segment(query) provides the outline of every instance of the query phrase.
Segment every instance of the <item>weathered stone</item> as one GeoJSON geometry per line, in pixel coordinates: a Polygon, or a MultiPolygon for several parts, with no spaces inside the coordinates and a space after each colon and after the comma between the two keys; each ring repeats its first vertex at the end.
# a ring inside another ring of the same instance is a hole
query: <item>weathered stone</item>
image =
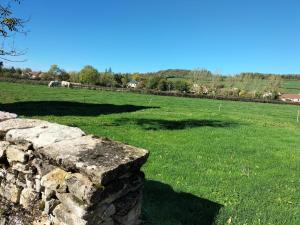
{"type": "Polygon", "coordinates": [[[65,182],[65,178],[68,174],[67,172],[61,169],[58,168],[54,169],[54,170],[42,177],[41,181],[41,185],[45,187],[46,189],[59,192],[66,192],[67,186],[65,182]]]}
{"type": "Polygon", "coordinates": [[[69,174],[66,176],[65,181],[68,187],[69,192],[71,193],[79,199],[79,200],[87,202],[89,204],[91,203],[91,199],[97,191],[92,182],[86,177],[79,173],[75,173],[73,174],[69,174]]]}
{"type": "Polygon", "coordinates": [[[58,167],[51,165],[46,161],[40,160],[42,159],[35,158],[31,163],[31,165],[35,167],[37,171],[37,172],[41,177],[47,174],[58,167]]]}
{"type": "Polygon", "coordinates": [[[100,203],[99,205],[94,208],[91,212],[84,217],[89,223],[90,224],[96,224],[102,221],[109,221],[111,217],[112,216],[116,213],[116,209],[114,205],[112,204],[105,204],[107,203],[102,204],[100,203]]]}
{"type": "Polygon", "coordinates": [[[85,135],[83,131],[78,128],[74,127],[70,127],[62,125],[51,123],[47,123],[49,124],[44,124],[36,126],[36,127],[20,129],[13,129],[7,132],[6,136],[6,140],[10,142],[18,142],[27,141],[32,143],[35,149],[49,145],[64,140],[68,140],[77,138],[81,137],[85,135]]]}
{"type": "Polygon", "coordinates": [[[0,122],[7,120],[13,119],[17,118],[17,114],[5,112],[0,111],[0,122]]]}
{"type": "Polygon", "coordinates": [[[0,122],[0,137],[4,137],[6,133],[10,130],[15,129],[22,129],[35,127],[39,125],[46,125],[50,123],[48,122],[39,120],[31,119],[10,119],[12,120],[7,120],[3,122],[0,122]]]}
{"type": "Polygon", "coordinates": [[[0,141],[0,160],[4,158],[6,155],[6,150],[9,145],[9,142],[4,141],[0,141]]]}
{"type": "Polygon", "coordinates": [[[33,203],[38,200],[39,195],[34,190],[30,188],[24,188],[21,193],[20,198],[20,203],[23,207],[27,209],[33,206],[33,203]]]}
{"type": "Polygon", "coordinates": [[[7,147],[6,152],[7,159],[9,163],[14,162],[19,162],[23,163],[27,162],[28,158],[28,154],[21,148],[17,145],[11,145],[7,147]]]}
{"type": "Polygon", "coordinates": [[[13,203],[19,203],[20,198],[21,190],[17,185],[13,184],[9,184],[5,186],[5,190],[2,194],[3,197],[8,200],[12,202],[13,203]]]}
{"type": "Polygon", "coordinates": [[[6,173],[6,177],[5,177],[7,182],[10,183],[15,184],[16,182],[16,178],[15,174],[8,172],[6,173]]]}
{"type": "Polygon", "coordinates": [[[91,136],[86,136],[71,140],[66,140],[51,144],[43,148],[37,149],[37,152],[47,159],[54,160],[67,169],[78,170],[82,173],[87,175],[94,184],[104,185],[119,176],[123,175],[125,170],[127,172],[133,170],[137,171],[144,164],[148,157],[148,151],[126,145],[103,138],[95,138],[91,136]]]}
{"type": "Polygon", "coordinates": [[[111,203],[120,198],[126,195],[130,192],[134,192],[140,189],[141,188],[144,181],[144,174],[143,172],[139,172],[137,173],[130,176],[132,177],[126,177],[122,179],[117,179],[112,182],[106,186],[100,196],[101,197],[96,200],[107,203],[111,203]]]}
{"type": "MultiPolygon", "coordinates": [[[[12,170],[17,170],[15,171],[22,172],[23,174],[27,174],[33,172],[28,169],[30,169],[28,164],[24,164],[16,162],[16,160],[14,160],[14,164],[13,162],[11,169],[12,167],[12,170]]],[[[27,156],[25,154],[24,156],[25,160],[27,156]]],[[[19,158],[22,159],[22,158],[23,157],[19,158]]],[[[11,161],[12,160],[8,161],[11,162],[11,161]]],[[[22,153],[21,154],[22,156],[22,153]]]]}
{"type": "Polygon", "coordinates": [[[77,198],[73,195],[69,193],[63,193],[61,194],[57,193],[56,195],[59,200],[68,211],[75,215],[79,218],[83,218],[83,216],[87,214],[87,210],[88,206],[86,203],[81,200],[77,198]]]}
{"type": "Polygon", "coordinates": [[[55,199],[51,199],[51,200],[45,202],[44,213],[48,215],[52,213],[56,206],[60,204],[60,201],[59,201],[55,199]]]}
{"type": "Polygon", "coordinates": [[[110,218],[106,220],[99,224],[100,225],[114,225],[115,224],[113,220],[113,219],[110,218]]]}
{"type": "Polygon", "coordinates": [[[34,187],[36,192],[40,193],[41,191],[41,180],[39,178],[35,178],[35,182],[34,187]]]}
{"type": "Polygon", "coordinates": [[[149,155],[147,151],[129,146],[103,138],[98,138],[91,136],[87,136],[79,129],[46,122],[38,120],[15,119],[0,122],[0,140],[5,136],[6,142],[0,141],[0,217],[6,224],[31,225],[115,225],[129,225],[137,224],[141,206],[141,196],[140,192],[144,178],[143,173],[139,172],[141,167],[149,155]],[[1,217],[1,195],[10,201],[5,202],[6,211],[5,222],[1,217]],[[9,209],[18,208],[17,213],[9,209]]]}
{"type": "Polygon", "coordinates": [[[73,214],[69,211],[61,204],[54,209],[53,213],[55,218],[55,222],[59,223],[63,223],[69,225],[87,225],[87,221],[84,220],[79,218],[75,215],[73,214]]]}
{"type": "Polygon", "coordinates": [[[42,216],[34,221],[33,221],[32,225],[52,225],[50,220],[49,219],[47,215],[44,215],[42,216]]]}
{"type": "Polygon", "coordinates": [[[113,218],[116,221],[121,225],[137,225],[140,223],[139,218],[141,211],[142,195],[140,191],[136,191],[138,192],[133,192],[127,195],[120,199],[115,202],[116,210],[117,211],[113,218]]]}

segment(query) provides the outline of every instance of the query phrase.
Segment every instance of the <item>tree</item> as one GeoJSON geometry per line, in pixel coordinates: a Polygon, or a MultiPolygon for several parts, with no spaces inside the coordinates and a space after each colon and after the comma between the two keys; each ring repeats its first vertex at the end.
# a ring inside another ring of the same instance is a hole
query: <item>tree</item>
{"type": "Polygon", "coordinates": [[[7,0],[6,4],[2,1],[0,4],[0,34],[3,38],[3,42],[1,46],[0,47],[0,59],[4,60],[5,61],[14,61],[6,57],[16,56],[20,56],[24,54],[24,52],[17,51],[14,47],[14,46],[7,48],[4,42],[5,41],[6,41],[13,36],[18,33],[25,33],[24,28],[25,21],[22,19],[15,16],[12,10],[11,5],[9,2],[14,2],[18,4],[20,4],[20,0],[7,0]]]}
{"type": "Polygon", "coordinates": [[[58,65],[54,64],[52,64],[48,72],[46,73],[48,74],[47,77],[57,80],[63,81],[64,80],[69,80],[70,76],[66,71],[58,67],[58,65]]]}
{"type": "Polygon", "coordinates": [[[167,79],[164,78],[159,80],[157,88],[161,91],[167,91],[168,89],[168,84],[167,79]]]}
{"type": "Polygon", "coordinates": [[[161,78],[159,75],[156,75],[148,77],[146,85],[147,90],[148,89],[156,89],[158,86],[158,84],[161,78]]]}
{"type": "Polygon", "coordinates": [[[93,67],[89,65],[87,65],[80,71],[79,75],[80,81],[81,83],[92,84],[97,84],[95,83],[99,82],[99,74],[97,70],[93,67]]]}

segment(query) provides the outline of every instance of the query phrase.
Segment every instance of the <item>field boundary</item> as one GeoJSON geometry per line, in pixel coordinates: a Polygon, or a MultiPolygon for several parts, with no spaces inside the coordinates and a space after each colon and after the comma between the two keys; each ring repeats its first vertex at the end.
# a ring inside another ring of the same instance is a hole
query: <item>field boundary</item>
{"type": "MultiPolygon", "coordinates": [[[[188,93],[170,92],[166,91],[150,90],[140,89],[126,88],[106,87],[95,85],[80,84],[73,87],[74,88],[79,88],[93,90],[107,91],[124,92],[128,92],[140,94],[156,95],[163,96],[184,97],[189,98],[210,99],[230,101],[250,102],[259,103],[277,104],[292,105],[300,105],[300,103],[294,102],[286,102],[278,100],[263,99],[253,98],[233,97],[225,96],[215,96],[201,95],[188,93]]],[[[49,81],[35,80],[26,79],[18,78],[19,79],[13,78],[6,78],[0,77],[0,82],[8,82],[25,84],[40,85],[48,85],[49,81]]]]}

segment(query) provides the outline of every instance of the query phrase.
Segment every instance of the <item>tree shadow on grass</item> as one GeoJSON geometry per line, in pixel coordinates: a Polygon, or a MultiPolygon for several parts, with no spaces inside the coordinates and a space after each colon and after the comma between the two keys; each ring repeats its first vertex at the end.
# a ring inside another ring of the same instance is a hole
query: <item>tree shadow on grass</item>
{"type": "Polygon", "coordinates": [[[229,127],[237,125],[235,122],[216,120],[197,120],[193,119],[181,120],[173,120],[151,119],[143,119],[133,118],[135,119],[127,118],[120,118],[122,119],[117,119],[112,123],[109,125],[116,126],[120,126],[130,124],[137,125],[141,127],[142,129],[147,130],[179,130],[197,127],[207,127],[222,128],[229,127]]]}
{"type": "Polygon", "coordinates": [[[145,182],[144,194],[143,207],[143,225],[153,224],[158,225],[174,225],[178,224],[191,225],[211,225],[215,223],[215,219],[223,205],[211,201],[206,199],[200,198],[194,195],[188,193],[180,192],[179,193],[174,191],[171,186],[162,183],[157,181],[149,180],[145,182]]]}
{"type": "Polygon", "coordinates": [[[0,111],[5,111],[15,113],[19,115],[31,117],[32,116],[51,116],[49,115],[58,116],[92,116],[105,115],[119,113],[133,112],[146,109],[153,108],[153,107],[140,106],[134,105],[125,105],[103,104],[98,104],[86,103],[63,101],[28,101],[26,102],[19,102],[4,104],[0,104],[0,111]]]}

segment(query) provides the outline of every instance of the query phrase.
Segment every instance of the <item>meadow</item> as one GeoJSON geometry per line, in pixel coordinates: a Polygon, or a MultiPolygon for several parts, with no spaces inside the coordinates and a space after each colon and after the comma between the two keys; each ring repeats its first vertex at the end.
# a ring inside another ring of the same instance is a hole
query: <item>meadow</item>
{"type": "Polygon", "coordinates": [[[149,225],[172,225],[253,224],[272,225],[287,224],[291,225],[300,224],[300,123],[296,123],[296,116],[300,106],[223,101],[213,100],[155,96],[130,93],[76,89],[69,89],[0,82],[0,110],[14,112],[23,117],[42,119],[63,124],[79,127],[88,133],[106,137],[150,150],[150,158],[143,170],[146,175],[143,210],[143,223],[149,225]]]}
{"type": "Polygon", "coordinates": [[[282,85],[282,89],[284,93],[289,93],[300,94],[300,81],[298,80],[285,80],[282,85]]]}

